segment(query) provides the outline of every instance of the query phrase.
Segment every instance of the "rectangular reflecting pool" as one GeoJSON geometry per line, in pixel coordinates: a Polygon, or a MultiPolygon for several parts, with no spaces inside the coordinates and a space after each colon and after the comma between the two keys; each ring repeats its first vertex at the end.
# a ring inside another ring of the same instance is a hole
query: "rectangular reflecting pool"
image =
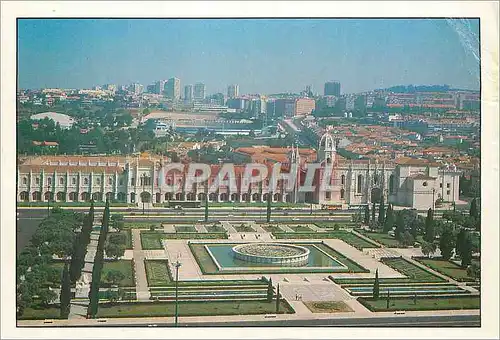
{"type": "MultiPolygon", "coordinates": [[[[206,246],[209,252],[214,257],[221,269],[252,268],[278,268],[282,267],[286,269],[286,265],[279,266],[270,264],[249,262],[237,259],[233,257],[232,248],[237,244],[207,244],[206,246]]],[[[337,260],[332,256],[322,251],[313,244],[296,244],[306,248],[310,251],[307,264],[303,266],[293,268],[330,268],[334,269],[345,268],[344,264],[337,260]]]]}

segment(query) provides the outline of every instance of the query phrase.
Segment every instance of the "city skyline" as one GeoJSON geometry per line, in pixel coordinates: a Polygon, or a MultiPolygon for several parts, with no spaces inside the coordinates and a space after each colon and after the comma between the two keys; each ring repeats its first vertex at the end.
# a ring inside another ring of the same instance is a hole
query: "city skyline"
{"type": "Polygon", "coordinates": [[[452,87],[479,90],[478,36],[479,20],[466,20],[414,19],[410,20],[340,19],[312,20],[217,19],[203,20],[169,19],[57,20],[22,19],[18,21],[18,75],[20,88],[87,88],[108,83],[121,84],[140,83],[145,86],[161,79],[180,78],[180,86],[202,82],[206,85],[206,93],[226,92],[228,84],[238,84],[242,93],[265,93],[300,92],[309,84],[315,93],[321,93],[325,82],[336,80],[342,84],[342,93],[360,92],[406,84],[447,84],[452,87]],[[338,52],[334,46],[342,46],[344,52],[338,52]],[[384,32],[384,37],[376,33],[384,32]]]}

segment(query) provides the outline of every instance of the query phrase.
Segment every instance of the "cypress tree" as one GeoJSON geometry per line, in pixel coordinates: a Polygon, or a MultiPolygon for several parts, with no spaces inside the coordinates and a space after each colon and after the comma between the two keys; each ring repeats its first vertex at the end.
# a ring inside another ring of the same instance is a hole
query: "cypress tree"
{"type": "Polygon", "coordinates": [[[366,205],[365,206],[364,219],[364,223],[365,225],[369,225],[370,217],[370,213],[368,204],[366,205]]]}
{"type": "Polygon", "coordinates": [[[466,268],[471,264],[472,260],[472,250],[473,246],[471,237],[469,233],[467,233],[463,241],[461,257],[461,264],[462,268],[466,268]]]}
{"type": "Polygon", "coordinates": [[[271,208],[272,192],[270,193],[268,193],[267,205],[266,218],[267,223],[269,223],[271,219],[271,208]]]}
{"type": "Polygon", "coordinates": [[[433,242],[435,238],[434,224],[433,217],[433,210],[429,207],[427,214],[427,216],[425,222],[425,227],[424,240],[428,242],[433,242]]]}
{"type": "Polygon", "coordinates": [[[389,204],[386,214],[386,217],[384,223],[384,227],[383,231],[386,233],[392,230],[392,228],[394,224],[394,219],[392,206],[393,205],[389,204]]]}
{"type": "Polygon", "coordinates": [[[277,285],[276,305],[276,314],[280,313],[279,312],[280,302],[280,297],[279,282],[277,285]]]}
{"type": "Polygon", "coordinates": [[[455,247],[456,254],[462,257],[463,251],[464,249],[465,251],[465,245],[466,239],[468,235],[467,231],[464,229],[462,227],[457,235],[457,237],[455,247]]]}
{"type": "Polygon", "coordinates": [[[268,302],[272,302],[273,295],[273,291],[272,280],[270,277],[268,283],[267,296],[267,300],[268,302]]]}
{"type": "Polygon", "coordinates": [[[372,204],[371,217],[372,224],[373,223],[375,223],[376,217],[376,207],[374,201],[372,204]]]}
{"type": "Polygon", "coordinates": [[[102,271],[103,266],[104,262],[104,248],[107,237],[108,231],[110,214],[109,211],[109,200],[106,200],[106,204],[103,215],[102,224],[99,237],[98,242],[95,258],[94,259],[92,275],[92,281],[89,296],[90,301],[88,310],[88,314],[91,318],[95,318],[97,314],[98,310],[99,298],[99,293],[102,271]]]}
{"type": "Polygon", "coordinates": [[[376,271],[374,284],[373,289],[373,297],[374,299],[378,299],[379,297],[379,283],[378,268],[376,271]]]}
{"type": "Polygon", "coordinates": [[[469,215],[474,218],[477,219],[478,217],[478,210],[476,198],[474,198],[471,203],[470,209],[469,211],[469,215]]]}
{"type": "Polygon", "coordinates": [[[384,225],[385,217],[385,208],[384,201],[384,197],[382,194],[381,199],[381,201],[379,205],[379,212],[378,219],[378,223],[380,226],[384,225]]]}
{"type": "Polygon", "coordinates": [[[70,312],[71,292],[71,285],[69,271],[67,263],[65,263],[63,271],[61,283],[60,300],[60,314],[61,318],[66,319],[68,318],[70,312]]]}

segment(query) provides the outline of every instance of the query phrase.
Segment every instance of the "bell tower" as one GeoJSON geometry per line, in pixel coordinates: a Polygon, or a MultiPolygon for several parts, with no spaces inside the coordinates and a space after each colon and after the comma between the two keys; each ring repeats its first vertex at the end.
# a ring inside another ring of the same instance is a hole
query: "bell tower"
{"type": "Polygon", "coordinates": [[[331,134],[327,132],[321,138],[319,144],[317,155],[317,160],[322,163],[323,161],[327,164],[332,164],[335,162],[336,150],[335,143],[334,139],[331,134]]]}

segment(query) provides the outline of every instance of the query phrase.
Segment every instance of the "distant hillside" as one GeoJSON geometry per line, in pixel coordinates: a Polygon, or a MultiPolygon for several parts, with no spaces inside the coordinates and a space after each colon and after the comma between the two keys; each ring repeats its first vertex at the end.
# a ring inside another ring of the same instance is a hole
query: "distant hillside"
{"type": "Polygon", "coordinates": [[[475,92],[472,90],[468,90],[451,88],[449,85],[396,85],[398,86],[393,86],[386,89],[380,89],[387,91],[395,93],[405,93],[426,92],[445,92],[453,90],[468,91],[475,92]]]}

